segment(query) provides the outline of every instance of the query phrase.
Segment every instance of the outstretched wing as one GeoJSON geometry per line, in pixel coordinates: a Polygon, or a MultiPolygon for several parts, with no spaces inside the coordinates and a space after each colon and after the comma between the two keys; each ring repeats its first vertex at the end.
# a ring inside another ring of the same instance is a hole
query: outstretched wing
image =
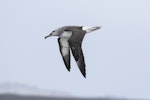
{"type": "Polygon", "coordinates": [[[84,77],[86,77],[86,71],[85,67],[86,65],[85,64],[84,57],[81,46],[82,45],[82,41],[84,37],[86,32],[81,30],[80,31],[78,30],[74,30],[73,32],[72,30],[72,35],[68,41],[69,41],[69,43],[72,53],[74,57],[81,72],[84,77]]]}
{"type": "Polygon", "coordinates": [[[68,71],[70,71],[70,49],[69,45],[68,40],[67,38],[58,38],[59,48],[64,62],[68,71]]]}

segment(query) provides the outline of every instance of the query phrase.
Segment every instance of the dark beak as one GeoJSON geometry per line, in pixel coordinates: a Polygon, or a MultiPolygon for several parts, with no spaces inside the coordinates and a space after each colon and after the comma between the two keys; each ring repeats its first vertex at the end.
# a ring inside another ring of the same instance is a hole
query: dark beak
{"type": "Polygon", "coordinates": [[[45,40],[46,39],[51,36],[52,36],[52,34],[48,34],[50,35],[45,36],[45,40]]]}
{"type": "Polygon", "coordinates": [[[97,29],[101,29],[102,26],[98,26],[97,29]]]}

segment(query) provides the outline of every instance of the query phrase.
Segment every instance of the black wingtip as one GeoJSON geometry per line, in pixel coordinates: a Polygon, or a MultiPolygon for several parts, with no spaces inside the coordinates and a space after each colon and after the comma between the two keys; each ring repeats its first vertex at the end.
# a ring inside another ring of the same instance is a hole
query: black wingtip
{"type": "Polygon", "coordinates": [[[85,79],[86,77],[86,70],[85,69],[83,70],[80,69],[81,73],[82,74],[85,79]]]}
{"type": "Polygon", "coordinates": [[[69,65],[66,63],[64,59],[63,59],[67,70],[70,72],[71,67],[70,66],[70,62],[69,65]]]}
{"type": "Polygon", "coordinates": [[[86,78],[86,73],[82,73],[83,77],[86,78]]]}
{"type": "Polygon", "coordinates": [[[86,79],[86,75],[83,75],[85,79],[86,79]]]}
{"type": "Polygon", "coordinates": [[[70,68],[68,68],[67,69],[70,73],[70,68]]]}
{"type": "Polygon", "coordinates": [[[70,72],[71,67],[70,66],[70,61],[69,64],[64,61],[66,60],[63,59],[67,70],[70,72]]]}

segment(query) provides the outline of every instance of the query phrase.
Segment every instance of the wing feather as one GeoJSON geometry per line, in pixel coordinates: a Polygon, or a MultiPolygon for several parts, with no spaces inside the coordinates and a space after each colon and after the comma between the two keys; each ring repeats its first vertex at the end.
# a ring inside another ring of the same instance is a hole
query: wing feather
{"type": "Polygon", "coordinates": [[[67,38],[58,38],[59,47],[60,51],[62,57],[66,67],[69,72],[70,70],[71,67],[70,66],[70,49],[69,45],[68,40],[67,38]]]}
{"type": "Polygon", "coordinates": [[[86,67],[84,59],[84,57],[81,46],[82,45],[82,41],[85,35],[85,31],[73,31],[72,35],[69,40],[69,44],[73,55],[80,70],[83,76],[86,77],[86,71],[85,67],[86,67]]]}

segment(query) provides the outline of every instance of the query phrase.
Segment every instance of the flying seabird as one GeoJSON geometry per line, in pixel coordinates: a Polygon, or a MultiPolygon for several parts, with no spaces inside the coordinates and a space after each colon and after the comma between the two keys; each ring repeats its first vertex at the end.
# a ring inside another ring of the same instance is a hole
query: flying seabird
{"type": "Polygon", "coordinates": [[[86,33],[89,33],[96,30],[100,29],[102,27],[96,26],[97,27],[92,27],[76,26],[65,26],[60,28],[59,28],[51,32],[49,35],[45,36],[45,39],[51,36],[59,36],[58,41],[60,52],[62,56],[64,63],[65,64],[68,71],[70,71],[70,50],[71,50],[75,60],[83,76],[86,78],[86,73],[84,57],[82,50],[82,47],[81,47],[83,39],[86,33]]]}

